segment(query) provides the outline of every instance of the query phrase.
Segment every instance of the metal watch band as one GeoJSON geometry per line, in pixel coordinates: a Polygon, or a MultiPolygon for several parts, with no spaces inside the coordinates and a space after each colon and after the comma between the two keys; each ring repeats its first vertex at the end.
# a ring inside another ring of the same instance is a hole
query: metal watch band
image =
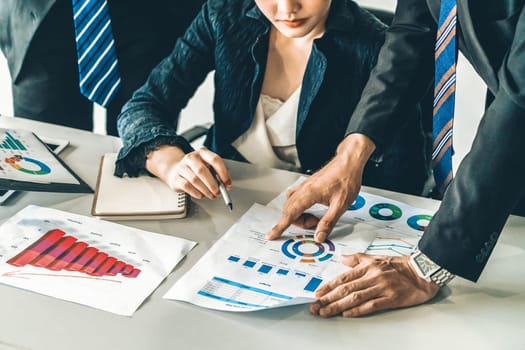
{"type": "Polygon", "coordinates": [[[440,266],[433,261],[427,256],[418,250],[417,250],[411,255],[410,262],[415,268],[417,272],[420,276],[428,281],[431,281],[442,287],[452,280],[456,276],[440,266]]]}
{"type": "Polygon", "coordinates": [[[438,270],[430,276],[430,279],[440,287],[442,287],[451,281],[455,276],[455,275],[451,273],[447,270],[443,268],[441,268],[438,270]]]}

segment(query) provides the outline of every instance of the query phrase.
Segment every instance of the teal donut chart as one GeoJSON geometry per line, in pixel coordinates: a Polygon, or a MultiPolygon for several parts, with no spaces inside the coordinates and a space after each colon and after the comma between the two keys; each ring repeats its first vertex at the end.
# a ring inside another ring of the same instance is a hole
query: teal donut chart
{"type": "Polygon", "coordinates": [[[416,215],[412,216],[407,219],[407,224],[412,228],[419,231],[423,231],[426,229],[427,225],[422,225],[418,222],[421,220],[425,220],[429,222],[432,218],[432,216],[431,215],[423,214],[419,214],[421,215],[416,215]]]}
{"type": "Polygon", "coordinates": [[[374,218],[380,220],[387,221],[399,219],[402,215],[402,211],[400,208],[393,204],[389,203],[379,203],[372,206],[369,211],[370,215],[374,218]],[[384,215],[379,212],[383,209],[386,209],[392,212],[390,215],[384,215]]]}

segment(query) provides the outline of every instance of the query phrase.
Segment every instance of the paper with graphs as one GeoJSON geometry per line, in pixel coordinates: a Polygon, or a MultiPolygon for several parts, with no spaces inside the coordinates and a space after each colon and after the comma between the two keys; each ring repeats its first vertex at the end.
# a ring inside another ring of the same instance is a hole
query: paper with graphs
{"type": "MultiPolygon", "coordinates": [[[[431,211],[411,206],[405,203],[380,196],[361,191],[355,200],[348,208],[337,223],[331,236],[339,232],[351,232],[354,227],[368,227],[375,232],[375,237],[366,250],[367,254],[396,256],[409,255],[416,249],[417,244],[434,213],[431,211]]],[[[283,192],[267,205],[281,211],[286,199],[286,191],[283,192]]],[[[323,216],[327,209],[324,205],[316,204],[306,211],[318,217],[323,216]]],[[[307,178],[301,177],[289,188],[297,186],[307,178]]]]}
{"type": "MultiPolygon", "coordinates": [[[[340,219],[325,243],[316,243],[313,239],[313,230],[307,230],[292,226],[286,230],[281,239],[269,241],[264,237],[280,218],[286,197],[285,190],[266,206],[255,204],[224,235],[166,294],[164,298],[184,301],[208,308],[229,311],[252,311],[315,301],[314,292],[324,282],[350,269],[339,262],[339,256],[361,252],[379,255],[408,255],[414,250],[425,228],[432,216],[432,212],[410,206],[404,203],[364,192],[360,194],[340,219]]],[[[307,211],[320,218],[328,208],[323,205],[314,205],[307,211]]],[[[305,179],[301,178],[292,187],[305,179]]]]}
{"type": "Polygon", "coordinates": [[[28,206],[0,226],[0,283],[9,285],[126,316],[130,316],[193,247],[197,243],[180,238],[145,231],[93,218],[48,208],[28,206]]]}
{"type": "Polygon", "coordinates": [[[229,311],[251,311],[315,301],[314,292],[322,283],[335,277],[349,268],[339,262],[339,255],[364,252],[376,235],[367,227],[363,230],[356,227],[353,232],[337,233],[324,243],[316,243],[313,239],[313,231],[291,226],[280,240],[268,241],[265,236],[280,217],[281,211],[255,203],[194,266],[166,293],[165,298],[185,301],[208,308],[229,311]]]}

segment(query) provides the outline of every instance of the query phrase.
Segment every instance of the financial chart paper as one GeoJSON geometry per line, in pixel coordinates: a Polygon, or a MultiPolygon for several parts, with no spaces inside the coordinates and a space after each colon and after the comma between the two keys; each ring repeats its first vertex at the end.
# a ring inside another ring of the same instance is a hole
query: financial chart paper
{"type": "Polygon", "coordinates": [[[212,247],[166,294],[164,298],[186,301],[204,307],[227,311],[251,311],[311,302],[314,298],[314,292],[323,282],[333,278],[349,268],[339,263],[339,255],[365,251],[375,236],[371,230],[356,230],[350,235],[335,235],[323,243],[317,243],[313,240],[312,231],[294,227],[289,228],[280,240],[268,241],[265,237],[282,213],[276,209],[254,204],[212,247]]]}
{"type": "Polygon", "coordinates": [[[0,226],[0,283],[9,285],[126,316],[131,316],[141,304],[194,246],[195,242],[175,237],[140,230],[105,221],[52,209],[35,206],[28,206],[0,226]]]}
{"type": "MultiPolygon", "coordinates": [[[[209,308],[227,311],[253,311],[315,301],[314,292],[323,283],[350,269],[339,262],[339,256],[359,252],[376,255],[402,256],[411,254],[416,248],[419,240],[432,217],[432,212],[381,196],[361,192],[340,219],[325,243],[316,243],[313,238],[314,230],[307,230],[292,226],[286,230],[281,239],[273,241],[266,240],[265,236],[280,218],[286,197],[286,190],[265,206],[256,204],[234,225],[224,235],[166,294],[164,298],[184,301],[209,308]]],[[[319,217],[326,213],[327,206],[315,204],[307,212],[319,217]]],[[[305,180],[301,178],[292,187],[305,180]]]]}

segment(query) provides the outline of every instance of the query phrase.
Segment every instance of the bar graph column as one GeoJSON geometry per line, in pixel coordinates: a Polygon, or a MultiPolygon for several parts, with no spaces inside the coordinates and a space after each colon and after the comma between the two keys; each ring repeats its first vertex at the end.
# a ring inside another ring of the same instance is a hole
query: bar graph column
{"type": "Polygon", "coordinates": [[[23,144],[10,133],[6,131],[4,140],[2,140],[0,144],[0,148],[14,150],[26,151],[27,149],[23,144]]]}
{"type": "Polygon", "coordinates": [[[79,272],[94,276],[114,276],[120,273],[123,276],[129,278],[135,278],[140,274],[141,270],[108,254],[94,247],[90,247],[87,243],[78,241],[76,237],[71,236],[67,236],[65,232],[59,229],[55,229],[49,231],[39,239],[14,257],[6,262],[13,266],[22,267],[28,265],[39,267],[54,271],[66,270],[79,272]]]}

